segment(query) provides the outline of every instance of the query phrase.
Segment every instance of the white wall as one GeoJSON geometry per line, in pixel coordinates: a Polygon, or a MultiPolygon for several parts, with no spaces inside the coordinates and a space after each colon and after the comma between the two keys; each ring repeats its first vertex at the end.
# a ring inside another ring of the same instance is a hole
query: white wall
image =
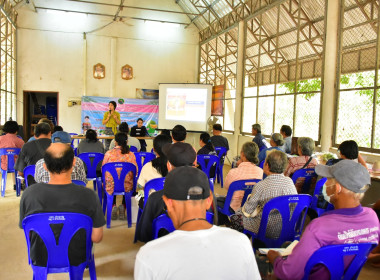
{"type": "MultiPolygon", "coordinates": [[[[34,12],[27,6],[20,10],[17,23],[17,100],[22,101],[24,91],[59,91],[58,119],[61,126],[66,130],[73,132],[80,132],[80,106],[68,107],[67,103],[68,99],[74,97],[79,98],[84,94],[91,96],[118,96],[126,98],[135,98],[136,88],[158,89],[158,83],[192,83],[197,82],[198,46],[198,30],[193,26],[186,28],[173,25],[130,20],[125,23],[115,22],[101,30],[86,35],[86,48],[83,33],[108,24],[110,19],[105,20],[98,17],[88,16],[77,24],[69,18],[70,14],[56,15],[49,14],[44,11],[34,12]],[[99,80],[93,78],[93,66],[97,63],[102,63],[106,68],[106,78],[99,80]],[[121,67],[127,63],[133,67],[134,79],[126,81],[121,79],[121,67]]],[[[164,19],[185,22],[187,18],[183,15],[175,15],[167,14],[164,19]]],[[[165,5],[165,9],[180,9],[173,1],[162,1],[165,5]]],[[[22,103],[18,101],[17,118],[19,122],[23,122],[22,103]]],[[[157,5],[157,1],[143,1],[147,5],[151,2],[157,5]]]]}

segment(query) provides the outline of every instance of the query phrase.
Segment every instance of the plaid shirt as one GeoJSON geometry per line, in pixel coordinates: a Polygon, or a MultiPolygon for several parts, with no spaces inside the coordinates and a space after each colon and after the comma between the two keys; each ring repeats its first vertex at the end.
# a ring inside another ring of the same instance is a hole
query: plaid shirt
{"type": "MultiPolygon", "coordinates": [[[[273,174],[255,185],[249,198],[245,203],[243,207],[245,212],[249,214],[253,213],[257,206],[263,207],[271,199],[279,196],[297,194],[296,189],[292,181],[289,177],[286,177],[282,174],[273,174]]],[[[270,213],[267,227],[266,236],[270,238],[278,238],[281,231],[282,225],[281,216],[276,209],[270,213]]],[[[242,215],[244,228],[256,233],[258,233],[260,225],[262,214],[261,212],[254,217],[246,217],[242,212],[242,207],[235,212],[242,215]]]]}
{"type": "MultiPolygon", "coordinates": [[[[87,184],[86,174],[83,161],[79,158],[75,156],[76,160],[71,176],[71,180],[79,180],[84,182],[87,184]]],[[[44,159],[40,159],[36,164],[35,175],[35,181],[38,183],[48,183],[50,180],[50,176],[47,170],[43,167],[44,159]]]]}

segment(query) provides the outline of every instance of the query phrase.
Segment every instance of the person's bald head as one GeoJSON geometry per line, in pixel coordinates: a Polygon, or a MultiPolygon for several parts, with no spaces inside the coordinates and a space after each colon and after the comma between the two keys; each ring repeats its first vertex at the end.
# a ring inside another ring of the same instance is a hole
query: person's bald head
{"type": "Polygon", "coordinates": [[[70,170],[73,166],[74,160],[74,152],[71,146],[64,143],[52,143],[46,151],[44,158],[47,170],[51,173],[56,174],[61,174],[62,172],[66,172],[70,170]]]}

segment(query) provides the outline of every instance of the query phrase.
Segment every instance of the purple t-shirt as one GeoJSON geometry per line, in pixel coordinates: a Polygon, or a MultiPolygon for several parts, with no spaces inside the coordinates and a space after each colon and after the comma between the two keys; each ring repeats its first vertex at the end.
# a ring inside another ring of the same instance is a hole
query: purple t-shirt
{"type": "MultiPolygon", "coordinates": [[[[286,259],[276,258],[274,265],[274,272],[277,278],[284,280],[289,279],[295,280],[303,278],[304,273],[304,269],[308,260],[315,251],[324,246],[330,245],[354,243],[379,242],[379,237],[380,233],[379,226],[379,221],[376,214],[372,209],[360,206],[352,208],[339,209],[327,212],[319,218],[315,219],[308,225],[299,242],[293,250],[292,254],[286,259]]],[[[323,266],[319,269],[314,271],[309,279],[327,279],[329,278],[327,269],[323,266]]]]}

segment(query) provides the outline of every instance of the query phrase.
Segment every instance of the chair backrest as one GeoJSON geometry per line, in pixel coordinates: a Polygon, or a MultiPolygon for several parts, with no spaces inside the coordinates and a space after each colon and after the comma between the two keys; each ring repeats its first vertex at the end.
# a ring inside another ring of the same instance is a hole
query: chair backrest
{"type": "Polygon", "coordinates": [[[214,155],[197,155],[197,162],[201,167],[202,171],[205,172],[209,179],[214,179],[215,182],[216,170],[218,168],[219,160],[218,156],[214,155]],[[215,167],[215,172],[213,177],[210,177],[211,169],[214,165],[215,167]]]}
{"type": "Polygon", "coordinates": [[[311,168],[307,168],[309,169],[300,169],[294,172],[294,173],[292,176],[293,183],[296,185],[297,180],[301,179],[303,182],[301,193],[306,194],[308,194],[310,190],[311,184],[316,182],[315,181],[318,175],[315,173],[315,169],[311,168]]]}
{"type": "Polygon", "coordinates": [[[215,147],[216,153],[217,151],[217,155],[219,158],[221,163],[223,162],[224,164],[224,160],[227,153],[227,148],[223,147],[215,147]]]}
{"type": "Polygon", "coordinates": [[[114,183],[114,193],[124,193],[124,182],[126,175],[130,172],[134,173],[133,174],[133,187],[132,192],[134,192],[136,187],[136,167],[134,164],[127,162],[110,162],[102,166],[102,181],[104,185],[106,181],[105,176],[106,172],[110,172],[108,173],[112,176],[114,183]],[[121,168],[120,177],[117,172],[116,168],[121,168]]]}
{"type": "Polygon", "coordinates": [[[320,178],[322,179],[318,180],[315,186],[313,197],[312,196],[311,208],[317,213],[318,217],[323,213],[327,211],[335,209],[334,208],[334,206],[326,201],[324,202],[328,205],[327,206],[325,209],[321,208],[318,207],[318,200],[321,193],[321,188],[322,190],[323,186],[327,180],[327,178],[320,178]]]}
{"type": "Polygon", "coordinates": [[[35,175],[35,165],[30,165],[26,167],[25,167],[23,171],[25,182],[25,186],[27,187],[29,186],[28,181],[28,176],[32,176],[34,179],[35,175]]]}
{"type": "Polygon", "coordinates": [[[305,194],[300,194],[296,195],[286,195],[273,198],[266,203],[263,208],[260,226],[257,238],[265,243],[268,248],[280,248],[285,241],[293,241],[299,238],[302,232],[307,211],[311,204],[312,196],[305,194]],[[270,213],[276,209],[281,214],[282,226],[280,237],[277,239],[272,239],[265,236],[270,213]]]}
{"type": "Polygon", "coordinates": [[[73,184],[81,186],[86,187],[86,183],[80,180],[72,180],[72,182],[73,184]]]}
{"type": "MultiPolygon", "coordinates": [[[[91,238],[92,228],[92,219],[87,215],[75,213],[64,213],[58,212],[56,213],[45,213],[33,214],[25,218],[22,223],[27,244],[29,260],[29,264],[35,269],[30,258],[30,231],[36,232],[42,239],[46,247],[48,255],[45,274],[52,273],[67,272],[71,270],[68,255],[68,250],[70,242],[72,238],[79,229],[84,229],[86,233],[86,260],[90,260],[92,253],[91,254],[92,246],[91,238]],[[54,224],[63,224],[57,244],[55,236],[51,226],[54,224]]],[[[86,266],[86,262],[83,265],[83,271],[86,266]]]]}
{"type": "Polygon", "coordinates": [[[100,153],[81,153],[78,157],[83,161],[87,168],[87,178],[89,179],[93,179],[97,177],[96,174],[96,169],[99,162],[103,160],[104,156],[104,154],[100,153]]]}
{"type": "MultiPolygon", "coordinates": [[[[77,140],[77,145],[79,143],[79,139],[73,139],[72,137],[71,147],[74,148],[74,141],[77,140]]],[[[76,136],[79,134],[75,133],[70,133],[69,132],[70,136],[76,136]]]]}
{"type": "Polygon", "coordinates": [[[135,153],[138,152],[137,147],[133,146],[131,146],[129,147],[131,152],[135,153]]]}
{"type": "Polygon", "coordinates": [[[163,189],[165,180],[165,177],[161,177],[163,178],[156,178],[149,181],[145,184],[144,189],[144,209],[147,202],[149,195],[150,191],[153,190],[158,191],[163,189]]]}
{"type": "Polygon", "coordinates": [[[136,159],[136,160],[138,167],[138,177],[141,172],[142,167],[147,163],[151,161],[156,158],[156,155],[154,153],[146,152],[134,152],[136,159]]]}
{"type": "Polygon", "coordinates": [[[357,279],[358,276],[363,266],[367,259],[367,256],[376,245],[375,243],[361,243],[357,244],[351,244],[331,245],[322,247],[313,253],[313,254],[309,259],[305,267],[303,280],[309,279],[309,275],[312,269],[315,265],[322,264],[329,270],[330,274],[330,279],[341,279],[346,280],[357,279]],[[348,267],[345,267],[344,258],[346,256],[352,256],[353,258],[348,267]]]}
{"type": "Polygon", "coordinates": [[[232,198],[235,191],[244,191],[244,196],[241,205],[245,205],[244,204],[249,194],[251,194],[252,190],[255,185],[256,184],[262,180],[259,179],[248,179],[244,180],[238,180],[231,183],[228,190],[224,205],[222,212],[226,214],[230,212],[229,208],[231,203],[232,198]]]}
{"type": "Polygon", "coordinates": [[[262,170],[264,167],[265,160],[264,160],[260,162],[259,165],[259,166],[262,170]]]}
{"type": "Polygon", "coordinates": [[[15,156],[16,156],[20,153],[21,149],[19,148],[0,148],[0,156],[7,156],[8,163],[7,166],[8,167],[7,171],[10,172],[15,172],[14,166],[15,162],[15,156]]]}
{"type": "Polygon", "coordinates": [[[157,239],[158,238],[158,234],[160,230],[160,229],[164,229],[169,232],[169,233],[174,231],[175,229],[171,219],[165,214],[161,214],[161,215],[154,219],[153,222],[152,226],[153,232],[153,239],[157,239]]]}

